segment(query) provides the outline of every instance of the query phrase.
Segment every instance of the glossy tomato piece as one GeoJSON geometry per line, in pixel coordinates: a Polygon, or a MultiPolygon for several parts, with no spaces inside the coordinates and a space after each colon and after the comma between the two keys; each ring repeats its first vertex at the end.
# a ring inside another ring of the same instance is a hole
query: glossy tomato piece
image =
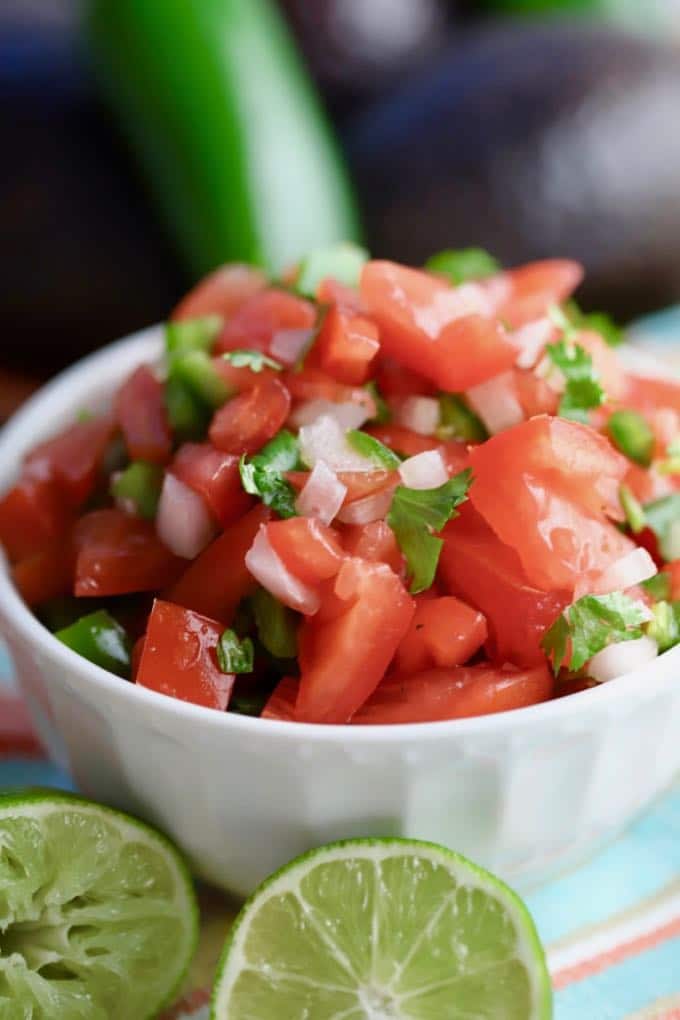
{"type": "Polygon", "coordinates": [[[222,353],[238,349],[258,350],[268,352],[275,333],[285,330],[313,329],[316,321],[316,307],[310,302],[286,291],[267,287],[243,303],[226,323],[215,345],[214,353],[222,353]]]}
{"type": "Polygon", "coordinates": [[[404,560],[393,531],[385,521],[379,520],[362,525],[347,525],[342,528],[342,540],[345,551],[348,555],[369,561],[376,561],[386,563],[397,575],[401,575],[404,560]]]}
{"type": "Polygon", "coordinates": [[[510,667],[496,667],[486,664],[448,669],[432,669],[406,676],[394,675],[383,681],[368,701],[355,715],[352,722],[361,725],[430,722],[478,716],[525,707],[548,700],[554,693],[554,680],[546,664],[521,671],[510,667]]]}
{"type": "Polygon", "coordinates": [[[303,402],[320,399],[338,403],[353,403],[365,408],[368,415],[372,418],[377,412],[376,404],[373,397],[365,388],[349,386],[339,382],[317,368],[305,365],[301,371],[293,371],[284,373],[282,380],[295,401],[303,402]]]}
{"type": "Polygon", "coordinates": [[[240,477],[238,456],[219,451],[209,443],[185,443],[178,450],[169,468],[170,472],[186,485],[202,496],[214,516],[224,528],[247,512],[253,501],[243,489],[240,477]]]}
{"type": "Polygon", "coordinates": [[[226,384],[232,394],[249,390],[267,380],[279,377],[279,370],[263,365],[261,369],[256,371],[246,366],[236,366],[226,357],[220,355],[211,359],[211,363],[216,372],[226,384]]]}
{"type": "Polygon", "coordinates": [[[439,388],[454,392],[466,390],[512,367],[518,353],[493,314],[484,292],[475,283],[453,288],[427,273],[388,262],[373,261],[366,264],[361,277],[361,298],[370,315],[378,323],[382,350],[407,368],[432,380],[439,388]]]}
{"type": "Polygon", "coordinates": [[[297,679],[292,677],[284,677],[277,685],[267,701],[261,714],[261,718],[272,719],[282,721],[296,721],[295,709],[299,688],[299,683],[297,679]]]}
{"type": "Polygon", "coordinates": [[[327,597],[328,613],[305,619],[300,632],[300,655],[301,679],[295,715],[303,721],[325,723],[343,723],[348,721],[375,689],[409,626],[415,609],[415,604],[398,577],[385,564],[347,558],[342,566],[327,597]]]}
{"type": "Polygon", "coordinates": [[[38,552],[51,541],[68,533],[74,521],[74,511],[60,488],[50,479],[40,479],[24,475],[17,483],[0,501],[0,540],[11,563],[21,560],[38,552]]]}
{"type": "Polygon", "coordinates": [[[535,262],[506,271],[483,282],[493,295],[498,294],[497,311],[500,318],[513,329],[544,316],[551,305],[562,304],[572,295],[583,279],[584,272],[582,266],[570,260],[553,259],[535,262]]]}
{"type": "Polygon", "coordinates": [[[263,381],[250,390],[233,398],[217,411],[213,418],[209,431],[210,440],[217,449],[234,455],[250,454],[259,450],[283,427],[290,412],[291,400],[288,390],[278,379],[272,378],[263,381]]]}
{"type": "Polygon", "coordinates": [[[296,578],[306,584],[315,584],[333,577],[338,573],[344,556],[344,552],[334,529],[313,518],[295,517],[288,519],[269,523],[266,527],[266,534],[270,544],[285,566],[296,578]]]}
{"type": "Polygon", "coordinates": [[[30,606],[37,606],[52,599],[70,593],[73,587],[75,560],[75,551],[68,535],[55,539],[39,551],[15,564],[12,570],[12,577],[16,587],[26,603],[30,606]]]}
{"type": "Polygon", "coordinates": [[[136,677],[137,684],[165,695],[195,704],[224,711],[228,706],[235,679],[234,674],[225,674],[220,670],[216,655],[216,647],[224,628],[221,623],[176,605],[156,599],[151,614],[136,677]]]}
{"type": "Polygon", "coordinates": [[[51,479],[73,507],[79,507],[88,499],[96,485],[103,460],[115,429],[115,422],[107,416],[76,423],[54,437],[34,448],[25,460],[25,474],[40,479],[51,479]]]}
{"type": "Polygon", "coordinates": [[[79,519],[74,532],[74,540],[77,553],[76,559],[74,592],[76,596],[109,596],[160,589],[173,582],[180,573],[185,562],[172,554],[159,539],[151,522],[128,515],[119,509],[106,509],[92,512],[79,519]]]}
{"type": "Polygon", "coordinates": [[[381,351],[376,360],[373,373],[379,392],[386,398],[419,395],[434,395],[437,391],[435,384],[417,372],[409,371],[395,359],[387,356],[381,351]]]}
{"type": "Polygon", "coordinates": [[[140,366],[119,390],[116,401],[116,416],[124,437],[129,456],[133,460],[143,460],[164,465],[170,458],[172,450],[172,436],[165,405],[163,384],[158,380],[148,366],[140,366]]]}
{"type": "Polygon", "coordinates": [[[513,369],[513,375],[517,397],[525,417],[530,418],[540,415],[556,415],[560,398],[558,393],[547,383],[545,379],[540,377],[533,371],[518,369],[513,369]]]}
{"type": "Polygon", "coordinates": [[[369,319],[344,310],[337,305],[332,305],[328,310],[325,316],[318,336],[310,353],[310,363],[318,364],[320,369],[339,382],[353,386],[362,384],[368,379],[372,365],[380,348],[378,327],[369,319]]]}
{"type": "Polygon", "coordinates": [[[228,625],[232,620],[239,602],[254,590],[256,583],[245,565],[245,555],[252,544],[260,526],[270,518],[270,512],[262,504],[258,504],[244,516],[230,526],[204,550],[185,570],[177,582],[165,592],[165,597],[170,601],[223,622],[228,625]]]}
{"type": "Polygon", "coordinates": [[[360,298],[358,291],[341,283],[332,277],[326,277],[321,282],[317,290],[317,301],[321,304],[331,305],[336,304],[343,310],[359,314],[362,310],[360,298]]]}
{"type": "Polygon", "coordinates": [[[434,667],[452,667],[463,665],[487,641],[488,633],[484,614],[454,596],[443,596],[436,598],[416,599],[417,605],[409,630],[400,644],[394,659],[394,670],[401,674],[408,674],[434,667]]]}
{"type": "Polygon", "coordinates": [[[249,299],[265,288],[267,281],[265,272],[250,265],[234,263],[223,266],[215,270],[198,283],[180,303],[171,315],[174,320],[194,319],[215,315],[228,319],[249,299]]]}
{"type": "Polygon", "coordinates": [[[644,412],[662,408],[670,408],[680,413],[680,383],[668,379],[640,377],[632,374],[627,376],[627,387],[624,401],[626,405],[644,412]]]}
{"type": "Polygon", "coordinates": [[[530,584],[523,570],[516,551],[503,543],[485,523],[470,504],[466,503],[460,509],[460,516],[446,527],[443,533],[444,543],[439,563],[438,576],[446,589],[483,613],[488,625],[490,655],[501,664],[509,662],[519,666],[530,666],[545,661],[545,654],[539,645],[544,635],[571,599],[570,591],[546,591],[530,584]]]}

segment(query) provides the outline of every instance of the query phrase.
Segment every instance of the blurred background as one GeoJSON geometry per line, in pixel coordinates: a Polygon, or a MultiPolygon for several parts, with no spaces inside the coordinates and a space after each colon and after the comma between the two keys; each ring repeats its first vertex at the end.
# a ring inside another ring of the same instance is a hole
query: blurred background
{"type": "Polygon", "coordinates": [[[186,288],[212,266],[231,259],[259,261],[275,273],[311,246],[344,236],[363,237],[374,254],[419,263],[439,248],[481,245],[509,264],[557,254],[582,260],[589,274],[580,298],[587,309],[606,309],[623,321],[680,303],[680,0],[279,0],[0,0],[0,103],[4,154],[0,166],[0,256],[3,339],[0,349],[0,420],[35,384],[96,346],[164,317],[186,288]]]}

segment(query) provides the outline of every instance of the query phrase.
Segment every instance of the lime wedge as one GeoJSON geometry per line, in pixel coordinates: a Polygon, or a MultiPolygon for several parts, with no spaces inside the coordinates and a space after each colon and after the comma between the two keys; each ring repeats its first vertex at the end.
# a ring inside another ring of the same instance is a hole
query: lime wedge
{"type": "Polygon", "coordinates": [[[166,838],[131,817],[69,795],[49,791],[0,797],[0,1017],[5,1020],[148,1020],[172,999],[195,951],[198,928],[198,913],[190,876],[179,854],[166,838]]]}
{"type": "Polygon", "coordinates": [[[223,953],[213,997],[212,1020],[451,1020],[548,1020],[552,1014],[552,994],[543,952],[530,916],[519,898],[503,883],[457,854],[432,844],[396,838],[339,842],[304,855],[268,879],[244,906],[223,953]]]}

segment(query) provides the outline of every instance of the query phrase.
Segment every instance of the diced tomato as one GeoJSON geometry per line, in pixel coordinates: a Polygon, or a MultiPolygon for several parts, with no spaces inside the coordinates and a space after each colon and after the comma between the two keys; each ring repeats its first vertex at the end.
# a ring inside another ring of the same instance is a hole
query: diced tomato
{"type": "Polygon", "coordinates": [[[269,520],[270,514],[265,506],[258,504],[243,517],[231,525],[200,554],[186,569],[180,578],[165,594],[165,599],[229,624],[240,601],[254,590],[256,583],[245,565],[245,556],[262,524],[269,520]]]}
{"type": "Polygon", "coordinates": [[[29,606],[37,606],[49,600],[67,594],[72,590],[75,560],[75,553],[69,536],[62,536],[39,551],[15,564],[12,570],[12,578],[20,594],[29,606]]]}
{"type": "Polygon", "coordinates": [[[74,533],[74,540],[77,551],[74,592],[76,596],[109,596],[160,589],[173,582],[181,571],[185,561],[176,557],[162,544],[150,522],[128,515],[117,509],[104,509],[87,514],[78,521],[74,533]]]}
{"type": "Polygon", "coordinates": [[[49,479],[39,479],[24,475],[17,483],[0,501],[0,539],[11,563],[32,556],[53,540],[67,534],[73,523],[73,510],[56,484],[49,479]]]}
{"type": "Polygon", "coordinates": [[[628,381],[622,364],[615,350],[598,333],[591,331],[580,331],[574,342],[585,349],[589,353],[601,384],[609,401],[618,401],[624,399],[628,388],[628,381]]]}
{"type": "Polygon", "coordinates": [[[434,383],[418,373],[409,371],[395,359],[385,356],[381,351],[376,360],[375,369],[375,379],[379,392],[386,398],[419,395],[433,395],[437,391],[434,383]]]}
{"type": "Polygon", "coordinates": [[[638,500],[644,504],[671,494],[675,491],[671,476],[659,474],[654,468],[647,469],[631,462],[624,478],[624,483],[638,500]]]}
{"type": "Polygon", "coordinates": [[[281,721],[295,721],[295,707],[299,689],[299,681],[292,677],[284,677],[278,684],[269,698],[261,714],[261,718],[273,719],[281,721]]]}
{"type": "Polygon", "coordinates": [[[484,643],[488,637],[486,621],[482,613],[453,596],[444,596],[437,598],[416,599],[416,611],[408,631],[398,648],[394,662],[395,672],[402,674],[410,674],[434,667],[448,668],[463,665],[484,643]]]}
{"type": "Polygon", "coordinates": [[[267,281],[265,273],[261,270],[249,265],[235,263],[222,266],[204,278],[180,303],[171,315],[174,320],[192,319],[216,315],[228,320],[239,309],[241,305],[266,286],[267,281]]]}
{"type": "Polygon", "coordinates": [[[282,380],[295,401],[308,401],[320,399],[326,400],[336,403],[353,403],[365,408],[370,417],[375,416],[377,410],[374,398],[367,390],[360,387],[352,387],[336,381],[325,373],[314,367],[305,366],[302,371],[292,371],[284,374],[282,380]]]}
{"type": "Polygon", "coordinates": [[[414,602],[397,576],[385,564],[347,558],[335,579],[330,619],[322,614],[306,619],[300,631],[300,653],[301,679],[296,711],[297,717],[309,722],[342,723],[348,721],[375,689],[409,626],[415,609],[414,602]]]}
{"type": "Polygon", "coordinates": [[[239,457],[216,449],[209,443],[185,443],[179,449],[169,469],[172,474],[203,497],[210,510],[223,527],[228,526],[244,514],[252,504],[252,499],[242,488],[239,469],[239,457]]]}
{"type": "MultiPolygon", "coordinates": [[[[345,505],[378,492],[389,486],[396,484],[398,477],[396,471],[379,469],[374,471],[344,471],[336,472],[337,477],[347,489],[343,504],[345,505]]],[[[286,478],[299,493],[309,478],[311,472],[301,471],[291,471],[286,474],[286,478]]]]}
{"type": "Polygon", "coordinates": [[[217,411],[213,418],[209,432],[210,440],[217,449],[232,454],[254,453],[267,443],[283,426],[290,412],[291,402],[289,391],[277,378],[263,381],[252,389],[233,398],[217,411]]]}
{"type": "Polygon", "coordinates": [[[259,350],[268,353],[274,334],[279,330],[302,329],[312,329],[316,321],[316,308],[312,303],[287,291],[268,288],[257,293],[242,304],[225,325],[215,345],[215,354],[239,349],[259,350]]]}
{"type": "Polygon", "coordinates": [[[96,484],[102,463],[115,429],[114,421],[107,416],[76,423],[54,437],[34,448],[25,460],[25,474],[36,478],[52,480],[73,507],[80,507],[91,494],[96,484]]]}
{"type": "Polygon", "coordinates": [[[131,655],[131,663],[130,672],[131,680],[135,683],[137,677],[146,639],[146,633],[144,633],[136,640],[132,648],[131,655]]]}
{"type": "Polygon", "coordinates": [[[627,391],[624,399],[625,405],[644,412],[664,407],[671,408],[680,412],[680,383],[667,379],[641,377],[634,375],[627,375],[627,391]]]}
{"type": "Polygon", "coordinates": [[[361,725],[430,722],[478,716],[516,709],[546,701],[552,696],[554,688],[553,678],[546,664],[521,671],[508,667],[499,668],[486,664],[448,669],[433,669],[406,676],[392,676],[383,681],[372,696],[353,718],[351,722],[361,725]]]}
{"type": "Polygon", "coordinates": [[[333,529],[312,518],[295,517],[290,519],[271,522],[266,527],[267,538],[270,544],[285,566],[296,578],[304,583],[313,585],[335,576],[340,568],[344,554],[336,533],[333,529]]]}
{"type": "Polygon", "coordinates": [[[675,601],[680,600],[680,560],[675,560],[664,566],[663,571],[670,576],[670,591],[669,596],[671,601],[675,601]]]}
{"type": "Polygon", "coordinates": [[[219,667],[215,650],[224,629],[221,623],[176,605],[156,599],[151,613],[136,678],[137,684],[165,695],[195,704],[224,711],[228,705],[235,679],[234,674],[224,674],[219,667]]]}
{"type": "Polygon", "coordinates": [[[326,313],[318,336],[310,353],[310,364],[317,364],[321,370],[340,382],[352,386],[363,384],[368,377],[371,366],[380,348],[378,327],[367,318],[343,310],[336,305],[332,305],[326,313]]]}
{"type": "Polygon", "coordinates": [[[513,369],[516,394],[526,419],[539,415],[556,415],[559,403],[559,395],[547,382],[532,371],[513,369]]]}
{"type": "Polygon", "coordinates": [[[345,311],[359,314],[362,310],[359,292],[343,284],[331,277],[326,277],[321,282],[317,290],[317,299],[320,304],[336,304],[345,311]]]}
{"type": "Polygon", "coordinates": [[[406,457],[414,456],[420,453],[439,448],[442,444],[440,440],[434,436],[424,436],[403,427],[396,425],[387,424],[381,425],[369,426],[364,430],[394,451],[406,457]]]}
{"type": "Polygon", "coordinates": [[[163,385],[154,375],[148,366],[140,366],[120,389],[116,402],[117,419],[122,431],[130,458],[134,460],[145,460],[153,463],[164,464],[170,459],[172,448],[172,437],[165,404],[163,385]]]}
{"type": "Polygon", "coordinates": [[[379,326],[381,346],[385,353],[416,373],[423,374],[443,389],[453,392],[463,391],[512,367],[518,354],[499,322],[492,316],[478,313],[484,309],[483,298],[470,302],[470,286],[458,288],[451,287],[427,273],[387,262],[373,261],[364,266],[361,281],[361,297],[369,313],[379,326]]]}
{"type": "Polygon", "coordinates": [[[399,547],[393,531],[385,521],[377,520],[364,525],[345,525],[342,532],[343,547],[348,555],[369,561],[376,561],[386,563],[397,575],[401,575],[403,564],[403,556],[399,547]]]}
{"type": "Polygon", "coordinates": [[[233,393],[239,393],[251,389],[265,381],[279,376],[279,371],[270,367],[264,366],[257,372],[247,366],[236,366],[227,358],[221,355],[211,359],[212,366],[233,393]]]}
{"type": "Polygon", "coordinates": [[[448,590],[481,611],[486,618],[489,630],[489,649],[494,660],[500,663],[509,662],[519,666],[532,666],[546,659],[540,644],[544,634],[571,600],[570,591],[545,591],[531,585],[527,579],[515,550],[503,544],[468,502],[460,509],[460,516],[446,527],[443,533],[444,544],[440,558],[438,575],[448,590]]]}
{"type": "Polygon", "coordinates": [[[561,259],[553,259],[535,262],[503,272],[500,277],[492,277],[483,283],[488,289],[494,288],[503,296],[496,310],[499,317],[513,329],[544,316],[552,304],[561,304],[571,296],[583,279],[583,268],[577,262],[561,259]]]}

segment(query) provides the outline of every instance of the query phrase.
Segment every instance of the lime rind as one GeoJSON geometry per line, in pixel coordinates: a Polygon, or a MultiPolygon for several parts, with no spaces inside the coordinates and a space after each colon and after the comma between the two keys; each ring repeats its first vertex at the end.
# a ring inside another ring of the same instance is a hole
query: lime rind
{"type": "Polygon", "coordinates": [[[236,919],[220,959],[212,1000],[211,1020],[237,1020],[242,1014],[265,1020],[275,986],[280,1018],[307,1016],[322,1020],[365,1020],[372,1017],[463,1017],[476,995],[489,998],[489,989],[495,983],[504,1004],[487,1013],[475,1011],[474,1016],[515,1020],[549,1020],[552,1016],[552,989],[542,947],[533,920],[520,898],[500,880],[455,852],[432,843],[399,838],[346,840],[310,851],[277,871],[254,892],[236,919]],[[333,866],[345,862],[355,871],[354,893],[347,887],[335,888],[336,912],[315,911],[302,892],[305,881],[329,864],[327,878],[333,879],[333,866]],[[452,983],[451,977],[416,987],[427,975],[460,966],[467,955],[481,965],[464,976],[480,979],[455,988],[469,997],[461,1011],[449,1000],[445,1013],[441,1012],[441,992],[452,983]],[[463,910],[469,945],[447,945],[447,953],[428,941],[444,912],[463,910]],[[387,885],[372,892],[357,870],[367,866],[388,874],[387,885]],[[377,976],[376,989],[363,986],[359,970],[370,956],[371,977],[377,976]],[[430,918],[414,929],[409,912],[430,918]],[[412,885],[414,868],[425,875],[420,887],[412,885]],[[528,1001],[513,1003],[514,989],[520,989],[528,1001]],[[395,1004],[394,989],[395,973],[401,982],[395,1004]],[[381,945],[381,927],[387,929],[386,945],[381,945]],[[494,959],[500,943],[506,958],[494,959]],[[447,872],[452,884],[444,891],[447,872]],[[399,868],[408,880],[400,883],[399,868]],[[488,945],[489,929],[495,945],[488,945]]]}

